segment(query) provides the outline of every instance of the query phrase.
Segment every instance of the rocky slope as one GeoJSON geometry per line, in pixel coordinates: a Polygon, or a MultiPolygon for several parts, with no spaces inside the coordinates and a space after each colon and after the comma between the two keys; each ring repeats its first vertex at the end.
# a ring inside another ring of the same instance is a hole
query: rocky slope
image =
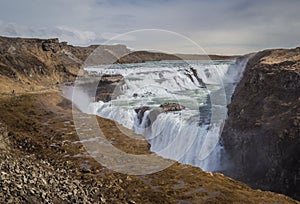
{"type": "Polygon", "coordinates": [[[300,200],[300,89],[300,48],[288,50],[268,50],[260,52],[250,59],[248,63],[242,79],[238,85],[232,98],[232,102],[229,106],[229,115],[222,134],[222,138],[226,151],[229,156],[232,163],[226,174],[232,177],[247,183],[252,187],[279,192],[289,195],[300,200]]]}
{"type": "MultiPolygon", "coordinates": [[[[71,102],[61,96],[59,90],[51,85],[68,80],[73,80],[80,65],[94,48],[93,46],[85,48],[69,46],[56,40],[21,39],[1,38],[0,73],[1,84],[0,107],[0,203],[142,203],[282,203],[300,203],[285,196],[269,192],[251,189],[246,185],[222,175],[204,172],[199,168],[176,163],[165,170],[152,174],[141,176],[131,176],[115,172],[100,164],[90,156],[81,142],[74,126],[71,102]],[[16,90],[15,94],[8,94],[12,89],[16,90]],[[34,90],[30,92],[30,87],[34,90]]],[[[97,117],[97,121],[104,135],[116,148],[131,154],[149,154],[149,145],[145,140],[133,139],[142,137],[128,130],[133,137],[128,137],[120,127],[113,121],[97,117]]],[[[82,118],[94,117],[75,111],[76,114],[83,114],[82,118]]],[[[112,55],[113,51],[108,51],[106,46],[107,55],[112,55]]]]}
{"type": "Polygon", "coordinates": [[[68,45],[64,42],[61,42],[57,39],[32,39],[16,38],[0,37],[0,80],[2,92],[10,93],[12,90],[24,92],[25,90],[30,91],[36,89],[40,89],[66,81],[73,81],[79,73],[78,72],[80,68],[89,55],[97,48],[98,52],[102,52],[102,58],[129,53],[129,51],[124,45],[100,46],[93,45],[88,47],[79,47],[68,45]]]}
{"type": "MultiPolygon", "coordinates": [[[[287,197],[274,193],[251,189],[246,185],[219,174],[206,173],[199,168],[176,163],[170,167],[157,173],[139,176],[132,176],[115,172],[103,166],[90,156],[79,139],[75,128],[71,108],[71,102],[54,92],[21,95],[12,97],[8,96],[0,98],[1,143],[0,154],[0,203],[128,203],[254,203],[299,203],[287,197]]],[[[116,148],[131,154],[149,154],[149,146],[145,140],[135,139],[139,135],[129,137],[121,130],[115,122],[98,117],[98,122],[105,136],[116,148]]],[[[133,135],[133,131],[127,130],[133,135]]],[[[84,114],[83,117],[90,117],[84,114]]],[[[135,168],[143,168],[138,166],[135,168]]]]}

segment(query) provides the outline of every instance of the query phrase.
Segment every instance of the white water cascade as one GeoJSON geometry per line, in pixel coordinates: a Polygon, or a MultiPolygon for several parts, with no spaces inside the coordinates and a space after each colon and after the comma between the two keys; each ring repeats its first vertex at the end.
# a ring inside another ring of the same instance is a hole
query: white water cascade
{"type": "Polygon", "coordinates": [[[86,112],[114,120],[126,127],[131,129],[138,133],[142,134],[147,139],[151,146],[151,150],[164,157],[179,161],[179,162],[198,166],[207,171],[218,171],[223,168],[220,163],[220,159],[222,155],[222,147],[219,143],[219,137],[221,133],[223,124],[227,114],[227,105],[234,90],[236,84],[241,78],[246,62],[239,63],[230,61],[163,61],[159,62],[149,62],[138,64],[112,65],[104,65],[93,67],[87,67],[86,70],[90,72],[96,72],[100,74],[120,74],[124,76],[124,79],[120,86],[121,91],[116,99],[114,99],[109,102],[91,102],[86,112]],[[159,106],[168,102],[176,103],[185,106],[184,110],[165,112],[160,111],[159,106]],[[143,111],[136,111],[136,109],[142,107],[148,107],[143,111]]]}

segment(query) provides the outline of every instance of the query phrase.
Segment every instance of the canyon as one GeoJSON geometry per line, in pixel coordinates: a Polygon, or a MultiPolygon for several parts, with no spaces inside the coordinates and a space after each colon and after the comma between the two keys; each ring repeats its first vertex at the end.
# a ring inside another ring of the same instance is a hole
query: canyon
{"type": "MultiPolygon", "coordinates": [[[[72,82],[79,76],[83,76],[81,66],[97,46],[81,47],[72,46],[54,39],[29,39],[0,37],[0,81],[1,85],[0,102],[0,185],[0,202],[5,203],[59,203],[64,202],[81,203],[238,203],[300,203],[287,196],[259,189],[270,190],[297,198],[299,186],[293,179],[299,169],[299,100],[299,62],[300,50],[271,50],[258,53],[248,61],[243,78],[238,84],[229,107],[229,113],[222,136],[222,141],[232,165],[230,170],[223,173],[251,185],[250,186],[219,173],[206,172],[197,167],[176,163],[164,170],[157,173],[137,176],[118,173],[107,168],[90,156],[80,141],[74,126],[72,111],[87,117],[93,117],[71,107],[73,103],[61,94],[61,85],[72,82]]],[[[119,124],[111,120],[95,116],[105,136],[113,146],[131,154],[150,154],[150,147],[146,140],[137,140],[127,136],[118,128],[119,124]]],[[[124,45],[102,45],[103,61],[109,58],[118,59],[114,56],[127,55],[131,52],[124,45]]],[[[106,100],[110,100],[109,96],[101,96],[106,100]]],[[[139,136],[131,130],[127,130],[133,135],[139,136]]],[[[104,80],[102,84],[111,84],[104,80]]]]}

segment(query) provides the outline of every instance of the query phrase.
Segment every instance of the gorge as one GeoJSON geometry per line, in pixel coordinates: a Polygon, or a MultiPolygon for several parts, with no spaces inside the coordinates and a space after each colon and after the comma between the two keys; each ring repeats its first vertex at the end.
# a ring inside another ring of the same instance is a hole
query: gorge
{"type": "MultiPolygon", "coordinates": [[[[102,117],[109,118],[138,133],[144,135],[151,146],[151,150],[159,155],[184,163],[198,166],[207,171],[221,171],[224,167],[221,163],[222,151],[223,147],[219,145],[219,139],[227,112],[226,106],[229,102],[234,89],[241,77],[248,57],[244,57],[235,61],[181,61],[177,60],[128,64],[122,64],[87,67],[84,69],[92,73],[97,73],[105,79],[110,76],[124,76],[118,80],[118,85],[114,86],[114,90],[111,90],[113,96],[111,100],[107,101],[91,101],[83,106],[81,97],[69,97],[81,110],[91,114],[96,114],[102,117]],[[163,111],[158,108],[163,104],[169,102],[177,104],[184,104],[185,108],[180,108],[176,111],[163,111]],[[137,113],[139,108],[143,109],[142,113],[137,113]]],[[[84,88],[77,90],[76,88],[72,94],[76,96],[85,91],[84,88]]],[[[94,94],[90,94],[88,98],[92,98],[94,94]]],[[[81,79],[76,82],[82,84],[81,79]]]]}
{"type": "MultiPolygon", "coordinates": [[[[200,168],[176,162],[165,170],[145,175],[128,175],[112,171],[96,161],[87,151],[83,144],[90,141],[81,141],[74,126],[74,112],[86,120],[92,117],[96,119],[109,143],[122,151],[132,154],[150,154],[151,148],[146,140],[136,139],[143,137],[128,129],[126,134],[120,130],[119,124],[111,120],[92,115],[87,115],[72,107],[72,102],[61,95],[61,84],[73,84],[77,77],[86,75],[80,69],[86,58],[92,53],[96,46],[82,47],[71,46],[54,39],[29,39],[0,37],[0,80],[1,84],[0,115],[0,142],[1,160],[0,201],[6,203],[37,202],[136,203],[292,203],[300,203],[286,196],[263,190],[270,190],[299,199],[299,185],[298,181],[299,163],[299,84],[299,71],[300,49],[284,50],[268,50],[248,56],[249,61],[237,60],[235,65],[247,62],[244,73],[229,69],[228,62],[206,65],[225,68],[220,74],[226,78],[226,73],[233,72],[228,79],[236,88],[231,99],[232,87],[224,87],[225,93],[229,93],[222,102],[223,107],[228,105],[228,115],[221,138],[221,144],[228,155],[225,161],[230,163],[224,171],[224,174],[242,181],[254,188],[263,189],[255,190],[240,182],[218,173],[204,172],[200,168]]],[[[201,91],[190,94],[195,96],[206,89],[201,82],[212,85],[215,80],[200,72],[195,72],[183,66],[177,66],[178,62],[169,62],[173,67],[175,63],[178,69],[174,72],[161,58],[160,62],[156,62],[128,65],[137,70],[146,65],[162,66],[164,71],[162,75],[177,79],[177,83],[169,85],[176,91],[182,91],[181,87],[196,87],[201,91]]],[[[133,78],[140,77],[137,72],[130,72],[128,79],[132,88],[126,89],[123,97],[140,99],[144,96],[154,98],[153,93],[159,95],[162,86],[158,86],[158,90],[140,93],[135,88],[141,84],[133,78]]],[[[103,46],[103,60],[119,55],[127,55],[131,51],[121,44],[111,46],[103,46]]],[[[147,79],[157,83],[160,74],[152,70],[145,75],[147,79]]],[[[102,105],[114,99],[107,90],[106,96],[101,96],[99,100],[103,99],[102,105]]],[[[188,111],[190,106],[177,99],[172,101],[187,107],[179,111],[188,111]]],[[[206,110],[205,104],[210,104],[210,100],[204,97],[201,111],[206,110]]],[[[204,124],[209,123],[206,116],[196,118],[204,124]]],[[[122,81],[122,77],[116,77],[111,84],[122,81]]],[[[152,106],[158,107],[166,101],[161,100],[152,106]]],[[[162,115],[176,117],[176,112],[168,113],[162,115]]],[[[134,117],[126,121],[131,124],[136,122],[134,117]]],[[[101,84],[109,84],[109,75],[101,84]]],[[[88,129],[88,124],[82,124],[83,130],[88,129]]],[[[126,70],[121,70],[124,78],[126,79],[126,70]]],[[[145,110],[142,121],[149,112],[145,110]]],[[[112,65],[118,68],[126,65],[112,65]]],[[[151,105],[140,103],[138,107],[145,105],[151,105]]],[[[112,67],[111,71],[119,70],[112,67]]]]}

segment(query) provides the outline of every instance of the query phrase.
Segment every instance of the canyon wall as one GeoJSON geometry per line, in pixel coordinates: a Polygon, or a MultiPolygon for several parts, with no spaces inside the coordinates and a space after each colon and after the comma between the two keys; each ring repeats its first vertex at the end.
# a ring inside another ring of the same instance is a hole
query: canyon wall
{"type": "Polygon", "coordinates": [[[66,81],[74,81],[78,74],[83,74],[78,72],[87,58],[95,49],[102,50],[102,58],[108,57],[113,58],[114,54],[119,55],[129,53],[129,50],[123,45],[93,45],[86,47],[81,47],[69,45],[65,42],[61,42],[57,39],[37,39],[0,37],[0,74],[1,92],[9,93],[13,90],[20,92],[21,91],[30,91],[37,90],[66,81]]]}
{"type": "Polygon", "coordinates": [[[237,86],[228,110],[229,115],[226,121],[222,135],[222,142],[229,157],[231,165],[225,173],[234,178],[242,181],[253,187],[283,193],[291,196],[300,200],[300,48],[288,50],[267,50],[258,53],[249,60],[242,79],[237,86]]]}

